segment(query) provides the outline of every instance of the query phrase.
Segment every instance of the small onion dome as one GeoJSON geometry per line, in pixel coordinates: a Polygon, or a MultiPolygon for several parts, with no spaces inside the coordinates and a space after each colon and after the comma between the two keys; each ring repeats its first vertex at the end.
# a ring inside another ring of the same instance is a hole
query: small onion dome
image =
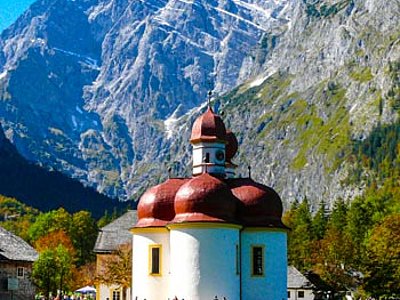
{"type": "Polygon", "coordinates": [[[214,113],[212,109],[208,107],[207,111],[199,117],[196,120],[193,125],[192,132],[190,140],[191,143],[195,143],[203,141],[208,142],[220,141],[224,142],[226,138],[226,129],[221,117],[214,113]]]}
{"type": "Polygon", "coordinates": [[[231,130],[227,130],[226,135],[226,139],[227,143],[226,148],[226,161],[228,161],[230,162],[237,152],[238,148],[238,141],[235,135],[231,130]]]}
{"type": "Polygon", "coordinates": [[[265,227],[286,228],[286,227],[281,220],[283,209],[281,200],[278,194],[271,188],[256,182],[249,178],[240,178],[238,179],[232,179],[228,181],[232,192],[242,203],[238,211],[238,216],[244,226],[261,227],[265,227]]]}
{"type": "Polygon", "coordinates": [[[226,183],[215,177],[214,177],[207,173],[204,173],[199,176],[195,177],[183,185],[178,191],[175,198],[175,217],[171,223],[192,222],[234,222],[237,208],[239,201],[234,197],[226,183]]]}
{"type": "Polygon", "coordinates": [[[152,227],[165,226],[167,222],[173,219],[175,214],[174,209],[174,201],[176,193],[181,186],[188,180],[186,179],[169,179],[166,181],[150,188],[141,196],[137,209],[138,215],[138,221],[135,227],[152,227]]]}

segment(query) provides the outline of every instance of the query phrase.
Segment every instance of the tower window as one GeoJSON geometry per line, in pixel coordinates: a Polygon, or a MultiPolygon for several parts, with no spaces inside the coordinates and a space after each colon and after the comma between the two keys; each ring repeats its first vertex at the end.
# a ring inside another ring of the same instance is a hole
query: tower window
{"type": "Polygon", "coordinates": [[[149,248],[149,271],[150,275],[157,276],[161,276],[161,245],[150,245],[149,248]]]}
{"type": "Polygon", "coordinates": [[[298,298],[304,298],[304,291],[298,291],[298,298]]]}
{"type": "Polygon", "coordinates": [[[252,256],[252,276],[264,276],[264,246],[252,246],[252,252],[251,250],[252,256]]]}

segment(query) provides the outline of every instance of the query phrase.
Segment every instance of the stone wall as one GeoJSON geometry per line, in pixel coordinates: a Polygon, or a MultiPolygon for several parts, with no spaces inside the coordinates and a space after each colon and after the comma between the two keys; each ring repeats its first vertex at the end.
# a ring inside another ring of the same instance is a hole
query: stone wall
{"type": "Polygon", "coordinates": [[[23,299],[25,300],[34,299],[36,289],[31,280],[32,264],[31,262],[7,261],[0,261],[0,300],[16,300],[23,299]],[[12,292],[8,290],[8,278],[17,278],[18,282],[18,290],[12,292]],[[19,267],[23,267],[23,276],[17,276],[17,270],[19,267]]]}

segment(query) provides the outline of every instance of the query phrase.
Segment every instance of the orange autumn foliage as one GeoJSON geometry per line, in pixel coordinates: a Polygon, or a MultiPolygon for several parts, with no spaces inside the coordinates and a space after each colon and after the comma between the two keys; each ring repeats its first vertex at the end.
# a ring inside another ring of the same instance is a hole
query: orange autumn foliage
{"type": "Polygon", "coordinates": [[[35,241],[34,244],[35,249],[39,252],[42,252],[48,249],[52,249],[56,248],[59,244],[63,245],[71,256],[71,257],[75,257],[76,253],[76,251],[69,236],[68,235],[64,230],[57,230],[59,231],[55,231],[51,232],[35,241]]]}

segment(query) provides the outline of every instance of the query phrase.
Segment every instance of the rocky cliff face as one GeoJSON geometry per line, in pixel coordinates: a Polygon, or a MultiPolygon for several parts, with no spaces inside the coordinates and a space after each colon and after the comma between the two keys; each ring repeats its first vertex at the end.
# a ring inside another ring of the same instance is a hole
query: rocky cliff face
{"type": "Polygon", "coordinates": [[[257,147],[246,147],[240,158],[254,166],[254,176],[276,187],[288,201],[308,196],[316,209],[320,201],[331,202],[339,197],[352,198],[363,190],[362,184],[352,185],[348,179],[353,170],[352,156],[354,143],[367,137],[373,127],[394,122],[398,116],[400,93],[399,83],[400,43],[399,21],[400,9],[398,2],[365,1],[343,1],[298,1],[293,9],[292,18],[271,57],[265,60],[258,69],[263,71],[256,78],[243,85],[222,99],[232,128],[239,133],[242,144],[249,145],[256,143],[257,147]]]}
{"type": "Polygon", "coordinates": [[[30,206],[38,209],[44,212],[62,207],[71,213],[83,210],[89,210],[94,218],[99,218],[105,214],[105,212],[114,210],[121,211],[125,210],[127,205],[129,205],[134,208],[136,204],[127,202],[122,203],[114,199],[109,198],[102,194],[97,193],[94,189],[84,186],[79,182],[61,173],[54,170],[48,170],[29,162],[19,154],[14,145],[5,138],[1,125],[0,126],[0,195],[15,198],[30,206]]]}
{"type": "Polygon", "coordinates": [[[3,33],[0,42],[2,49],[0,53],[0,115],[8,136],[23,155],[32,160],[58,169],[93,185],[109,195],[127,197],[149,177],[160,170],[159,162],[165,159],[169,143],[170,126],[174,119],[205,101],[207,90],[211,88],[221,94],[249,77],[248,69],[253,63],[247,56],[265,33],[288,22],[287,15],[289,1],[234,0],[222,1],[175,1],[157,0],[145,1],[43,0],[35,3],[17,22],[3,33]]]}
{"type": "Polygon", "coordinates": [[[171,163],[175,172],[189,172],[190,148],[187,141],[192,122],[211,87],[218,95],[244,83],[216,101],[228,124],[238,135],[242,145],[237,161],[242,167],[237,171],[244,175],[247,163],[253,166],[252,176],[276,188],[287,201],[308,196],[315,204],[322,200],[329,201],[339,196],[352,197],[359,189],[344,183],[351,168],[350,160],[353,141],[365,138],[376,124],[394,122],[399,107],[395,65],[399,60],[399,6],[397,2],[353,0],[241,1],[74,1],[38,1],[16,24],[2,34],[0,58],[0,120],[4,122],[6,133],[25,156],[32,160],[55,167],[97,187],[100,191],[123,198],[138,194],[146,187],[166,174],[166,162],[171,163]]]}

